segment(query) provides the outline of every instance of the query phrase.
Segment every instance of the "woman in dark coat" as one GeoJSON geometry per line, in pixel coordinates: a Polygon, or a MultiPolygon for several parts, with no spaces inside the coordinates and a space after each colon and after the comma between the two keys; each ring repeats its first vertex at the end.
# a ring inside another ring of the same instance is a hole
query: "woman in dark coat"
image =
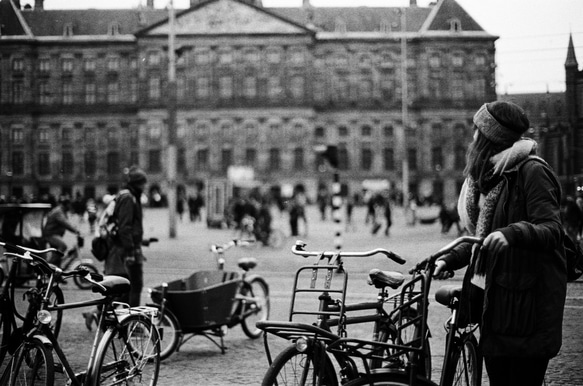
{"type": "Polygon", "coordinates": [[[480,344],[491,386],[509,385],[542,386],[549,360],[557,354],[561,346],[563,312],[566,293],[566,268],[560,212],[561,192],[556,176],[544,160],[533,156],[537,143],[520,137],[529,127],[529,122],[523,110],[515,104],[504,102],[494,102],[483,105],[474,117],[474,140],[469,148],[464,182],[458,204],[458,209],[462,222],[471,234],[485,238],[481,248],[463,244],[455,251],[437,262],[436,277],[443,277],[446,270],[454,270],[470,265],[465,274],[461,310],[464,317],[480,323],[480,344]]]}

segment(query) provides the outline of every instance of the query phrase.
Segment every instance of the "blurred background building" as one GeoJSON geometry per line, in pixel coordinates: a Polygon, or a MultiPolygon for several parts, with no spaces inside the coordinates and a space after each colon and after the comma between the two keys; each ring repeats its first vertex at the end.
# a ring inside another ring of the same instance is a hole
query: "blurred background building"
{"type": "MultiPolygon", "coordinates": [[[[333,177],[313,147],[317,145],[335,145],[338,149],[338,169],[345,194],[361,193],[364,185],[389,187],[397,196],[406,180],[411,193],[419,197],[454,202],[462,180],[466,149],[472,135],[472,116],[484,101],[495,100],[495,37],[484,30],[453,0],[440,0],[427,7],[419,7],[414,0],[405,8],[316,8],[306,0],[300,8],[265,8],[259,0],[192,0],[190,9],[176,11],[177,164],[179,191],[203,190],[210,202],[223,202],[236,190],[258,185],[277,194],[288,194],[293,186],[301,185],[313,200],[318,190],[329,188],[333,177]],[[408,177],[403,178],[402,157],[408,160],[408,177]]],[[[151,192],[165,194],[166,186],[168,44],[169,22],[167,9],[154,9],[152,0],[142,7],[128,10],[44,10],[44,0],[25,5],[18,0],[0,0],[0,194],[10,196],[81,193],[86,197],[98,197],[119,187],[123,168],[138,163],[148,172],[151,192]]],[[[583,146],[573,129],[581,130],[581,78],[571,41],[567,63],[567,96],[546,94],[524,102],[537,123],[531,134],[543,140],[544,154],[559,173],[573,182],[583,163],[574,146],[583,146]]]]}

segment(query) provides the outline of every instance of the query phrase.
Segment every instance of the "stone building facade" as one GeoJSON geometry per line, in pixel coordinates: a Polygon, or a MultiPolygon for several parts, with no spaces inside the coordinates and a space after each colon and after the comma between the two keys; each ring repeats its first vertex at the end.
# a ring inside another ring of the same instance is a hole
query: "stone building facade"
{"type": "MultiPolygon", "coordinates": [[[[191,8],[176,11],[177,172],[179,181],[185,188],[204,187],[211,196],[222,197],[230,194],[229,170],[252,170],[253,180],[276,191],[301,183],[312,198],[319,187],[329,185],[332,177],[313,148],[320,144],[338,146],[340,179],[347,193],[361,193],[363,181],[386,181],[396,192],[402,188],[402,157],[408,157],[409,190],[416,195],[454,200],[461,182],[466,147],[471,139],[471,117],[483,102],[495,100],[495,37],[485,31],[453,0],[440,0],[428,7],[419,7],[414,0],[404,8],[315,8],[307,0],[298,8],[265,8],[260,1],[229,0],[191,1],[191,8]],[[406,89],[406,115],[402,106],[406,89]]],[[[43,10],[43,0],[36,0],[34,6],[22,6],[18,0],[0,0],[0,195],[82,193],[86,196],[99,196],[119,185],[124,167],[139,163],[150,175],[151,186],[166,190],[168,42],[169,24],[168,11],[147,6],[129,10],[43,10]]]]}

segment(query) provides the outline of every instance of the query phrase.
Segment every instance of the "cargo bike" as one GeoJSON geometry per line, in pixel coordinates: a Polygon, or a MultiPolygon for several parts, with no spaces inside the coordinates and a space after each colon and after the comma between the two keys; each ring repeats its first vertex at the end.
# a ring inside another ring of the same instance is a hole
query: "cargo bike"
{"type": "Polygon", "coordinates": [[[240,258],[238,262],[239,272],[225,270],[224,252],[231,247],[248,245],[250,242],[243,240],[233,240],[223,245],[212,245],[211,250],[215,256],[218,270],[205,270],[197,271],[185,278],[168,282],[150,289],[150,297],[159,311],[156,322],[161,336],[161,359],[167,358],[193,337],[202,336],[208,339],[224,353],[226,349],[223,339],[228,329],[240,324],[245,334],[252,339],[258,339],[264,332],[256,327],[256,322],[268,320],[270,310],[269,289],[267,282],[260,275],[248,273],[258,264],[256,258],[240,258]]]}

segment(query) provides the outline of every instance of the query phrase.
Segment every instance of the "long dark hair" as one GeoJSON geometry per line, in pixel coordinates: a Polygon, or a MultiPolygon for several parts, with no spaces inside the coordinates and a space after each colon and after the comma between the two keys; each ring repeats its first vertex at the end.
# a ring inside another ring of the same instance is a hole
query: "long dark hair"
{"type": "Polygon", "coordinates": [[[492,169],[494,165],[489,161],[493,156],[509,146],[499,145],[494,143],[485,137],[474,125],[474,129],[477,130],[477,135],[473,142],[470,145],[466,154],[466,166],[463,172],[465,177],[471,176],[478,183],[478,189],[482,192],[486,192],[487,190],[485,182],[486,177],[492,169]]]}

